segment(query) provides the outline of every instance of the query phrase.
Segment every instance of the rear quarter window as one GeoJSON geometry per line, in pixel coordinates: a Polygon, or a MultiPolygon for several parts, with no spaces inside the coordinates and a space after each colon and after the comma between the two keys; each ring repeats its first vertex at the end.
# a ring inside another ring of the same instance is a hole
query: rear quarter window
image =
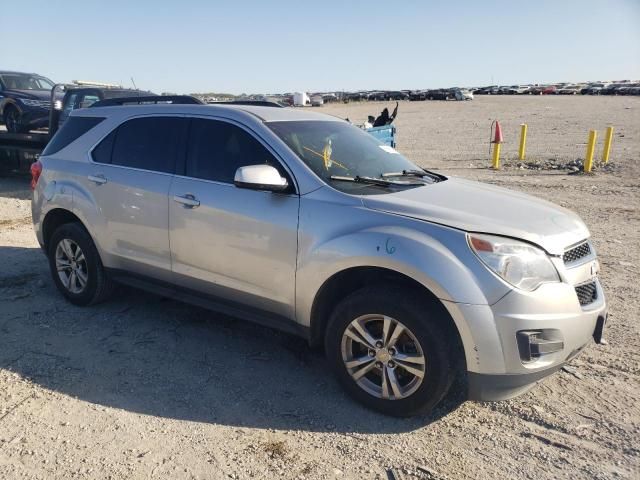
{"type": "Polygon", "coordinates": [[[43,156],[55,154],[82,136],[105,119],[101,117],[70,117],[63,125],[62,127],[47,144],[42,154],[43,156]]]}
{"type": "Polygon", "coordinates": [[[108,164],[111,163],[111,158],[112,154],[115,135],[117,130],[114,130],[97,145],[94,149],[91,154],[93,160],[98,163],[104,163],[108,164]]]}

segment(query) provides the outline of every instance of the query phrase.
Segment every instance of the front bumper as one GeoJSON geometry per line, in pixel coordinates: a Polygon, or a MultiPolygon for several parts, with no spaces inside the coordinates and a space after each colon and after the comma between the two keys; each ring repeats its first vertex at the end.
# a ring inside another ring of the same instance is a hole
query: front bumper
{"type": "Polygon", "coordinates": [[[468,399],[480,401],[498,401],[510,399],[525,393],[545,378],[556,372],[569,361],[579,354],[582,349],[588,345],[588,341],[583,346],[572,352],[565,361],[554,364],[552,367],[537,371],[521,374],[483,374],[471,372],[467,372],[468,395],[468,399]]]}
{"type": "Polygon", "coordinates": [[[472,343],[463,341],[467,358],[469,399],[491,401],[512,398],[528,390],[542,379],[552,374],[573,358],[595,338],[599,341],[607,314],[607,306],[600,282],[595,278],[597,295],[595,300],[587,305],[580,306],[574,286],[568,283],[544,284],[532,293],[513,290],[493,305],[457,305],[449,310],[463,317],[472,338],[472,343]],[[522,339],[531,334],[532,345],[523,345],[522,339]],[[538,341],[546,345],[534,345],[538,341]],[[537,353],[533,356],[529,355],[533,351],[537,353]]]}

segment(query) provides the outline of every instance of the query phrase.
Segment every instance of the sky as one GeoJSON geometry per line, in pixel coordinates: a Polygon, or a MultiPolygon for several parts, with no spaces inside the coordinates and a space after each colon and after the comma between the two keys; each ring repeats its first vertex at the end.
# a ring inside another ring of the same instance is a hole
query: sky
{"type": "Polygon", "coordinates": [[[157,92],[193,93],[197,92],[264,93],[374,89],[412,89],[614,79],[640,79],[640,0],[491,0],[473,1],[327,0],[311,2],[298,1],[108,0],[0,0],[0,69],[36,72],[61,83],[76,79],[118,83],[130,87],[132,77],[138,87],[157,92]]]}

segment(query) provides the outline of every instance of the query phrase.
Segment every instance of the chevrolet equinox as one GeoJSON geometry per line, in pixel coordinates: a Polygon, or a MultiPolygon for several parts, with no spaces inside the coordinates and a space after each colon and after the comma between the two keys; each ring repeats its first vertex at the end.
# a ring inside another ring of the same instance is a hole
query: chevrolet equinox
{"type": "Polygon", "coordinates": [[[593,339],[600,343],[608,309],[598,277],[598,261],[587,227],[575,213],[529,195],[427,171],[346,121],[301,109],[243,105],[177,105],[106,106],[75,110],[32,167],[33,221],[38,240],[47,256],[55,285],[73,305],[91,305],[107,299],[115,281],[301,335],[313,346],[323,346],[330,366],[347,392],[368,407],[391,415],[407,416],[429,411],[445,396],[458,372],[465,376],[469,399],[500,400],[518,395],[565,364],[593,339]]]}

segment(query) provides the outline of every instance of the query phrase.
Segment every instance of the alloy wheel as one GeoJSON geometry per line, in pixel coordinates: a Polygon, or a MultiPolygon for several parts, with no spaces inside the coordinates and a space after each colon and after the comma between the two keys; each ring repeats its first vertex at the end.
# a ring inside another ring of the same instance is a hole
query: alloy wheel
{"type": "Polygon", "coordinates": [[[418,389],[424,380],[426,369],[426,359],[418,340],[408,327],[392,317],[376,314],[359,316],[349,324],[343,334],[341,344],[342,359],[349,374],[359,387],[371,395],[386,400],[397,400],[409,397],[418,389]]]}
{"type": "Polygon", "coordinates": [[[82,293],[86,289],[88,278],[88,269],[85,256],[78,244],[70,239],[62,239],[57,245],[55,253],[55,259],[56,269],[63,286],[70,292],[76,294],[82,293]]]}

